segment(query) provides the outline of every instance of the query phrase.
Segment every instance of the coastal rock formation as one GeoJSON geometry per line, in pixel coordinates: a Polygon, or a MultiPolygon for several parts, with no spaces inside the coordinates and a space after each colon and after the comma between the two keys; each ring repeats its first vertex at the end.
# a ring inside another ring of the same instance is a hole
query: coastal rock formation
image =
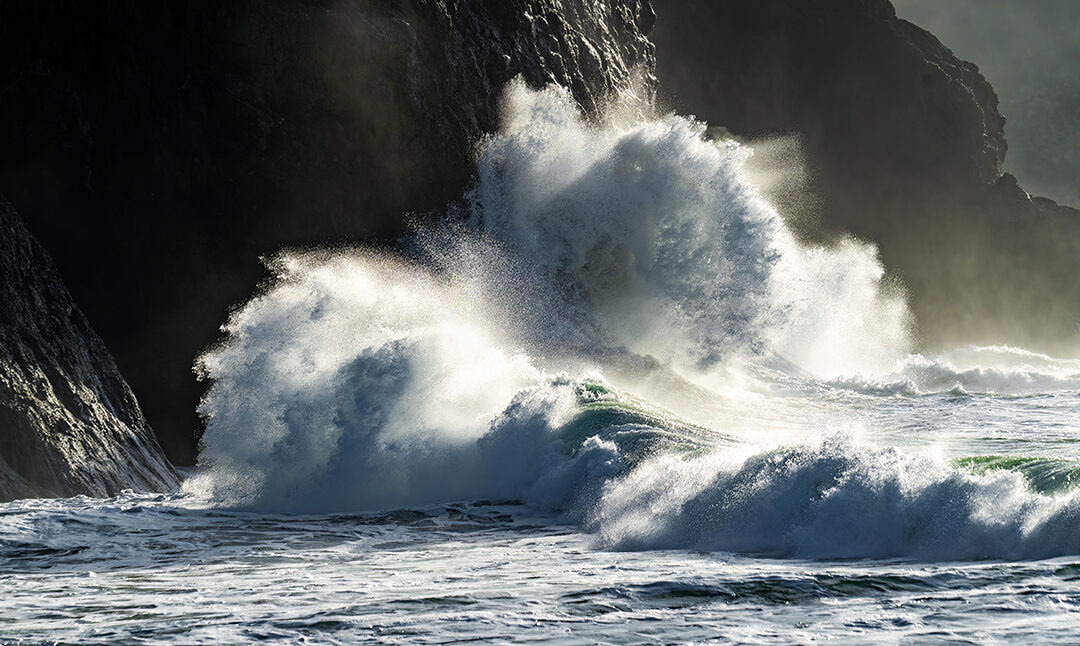
{"type": "Polygon", "coordinates": [[[142,491],[170,491],[179,485],[177,475],[165,458],[132,393],[100,339],[70,297],[48,255],[30,235],[10,205],[0,200],[0,501],[26,497],[88,495],[105,496],[130,488],[142,491]]]}
{"type": "Polygon", "coordinates": [[[807,236],[826,239],[846,231],[878,244],[886,266],[906,283],[925,340],[932,347],[960,343],[1010,343],[1057,353],[1073,353],[1080,347],[1080,289],[1071,277],[1080,273],[1080,213],[1026,193],[1001,168],[1007,149],[997,95],[973,64],[960,60],[930,33],[897,17],[889,0],[656,0],[657,75],[674,106],[768,149],[770,137],[795,135],[800,142],[810,178],[801,191],[774,194],[784,212],[800,218],[796,225],[807,236]]]}
{"type": "Polygon", "coordinates": [[[654,90],[653,48],[647,37],[655,18],[648,0],[318,0],[286,3],[205,1],[78,3],[18,0],[0,5],[0,186],[56,259],[74,295],[109,346],[173,459],[184,464],[194,459],[195,410],[200,390],[190,369],[196,353],[213,339],[230,306],[246,299],[264,272],[258,257],[282,247],[347,242],[387,243],[404,231],[405,213],[423,214],[460,196],[472,173],[472,147],[479,137],[498,128],[502,86],[519,74],[530,84],[560,83],[589,111],[609,97],[636,94],[647,100],[654,90]]]}

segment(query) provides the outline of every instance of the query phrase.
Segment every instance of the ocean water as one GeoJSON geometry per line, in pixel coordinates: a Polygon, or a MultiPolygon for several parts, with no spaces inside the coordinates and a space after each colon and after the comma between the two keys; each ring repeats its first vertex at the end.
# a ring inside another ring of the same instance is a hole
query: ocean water
{"type": "Polygon", "coordinates": [[[274,279],[225,323],[226,340],[199,358],[198,370],[212,384],[199,410],[208,421],[198,463],[179,492],[0,504],[0,642],[54,642],[583,643],[1076,643],[1080,631],[1080,363],[1006,346],[921,350],[902,284],[887,278],[871,243],[850,239],[820,248],[799,242],[744,171],[748,148],[704,139],[702,123],[628,110],[586,123],[563,92],[510,86],[503,130],[478,146],[476,183],[440,224],[419,224],[399,255],[361,249],[281,254],[268,265],[274,279]]]}

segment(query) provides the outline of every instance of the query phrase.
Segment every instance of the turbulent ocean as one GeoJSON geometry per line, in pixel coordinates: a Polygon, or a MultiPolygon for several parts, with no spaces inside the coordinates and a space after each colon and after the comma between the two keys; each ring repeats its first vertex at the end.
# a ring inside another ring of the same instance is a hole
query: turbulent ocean
{"type": "Polygon", "coordinates": [[[0,642],[195,643],[273,642],[443,644],[464,642],[529,643],[1077,643],[1080,634],[1080,363],[1006,346],[922,350],[901,277],[886,275],[871,241],[843,239],[824,247],[802,242],[764,196],[747,167],[749,147],[707,140],[703,123],[624,110],[586,122],[564,92],[511,85],[501,132],[478,143],[476,182],[442,219],[419,217],[397,252],[356,249],[283,252],[267,262],[273,276],[224,326],[225,339],[198,359],[197,370],[211,384],[199,410],[207,422],[198,463],[179,492],[0,504],[0,642]]]}

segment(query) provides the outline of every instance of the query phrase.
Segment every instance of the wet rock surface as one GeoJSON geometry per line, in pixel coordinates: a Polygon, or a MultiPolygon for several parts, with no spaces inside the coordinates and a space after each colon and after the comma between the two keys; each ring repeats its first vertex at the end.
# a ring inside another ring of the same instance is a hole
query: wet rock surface
{"type": "Polygon", "coordinates": [[[26,497],[89,495],[106,496],[128,488],[140,491],[168,491],[178,487],[178,476],[165,458],[132,393],[103,344],[68,293],[48,255],[30,235],[10,205],[0,200],[0,501],[26,497]]]}

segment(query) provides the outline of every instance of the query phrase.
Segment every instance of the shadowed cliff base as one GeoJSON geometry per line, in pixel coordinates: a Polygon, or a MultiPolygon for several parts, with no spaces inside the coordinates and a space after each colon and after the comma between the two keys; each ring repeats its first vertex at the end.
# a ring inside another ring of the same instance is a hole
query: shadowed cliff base
{"type": "Polygon", "coordinates": [[[341,242],[391,243],[403,231],[404,213],[424,213],[460,196],[472,172],[472,147],[477,138],[498,126],[501,88],[518,74],[533,86],[559,82],[588,111],[612,93],[652,92],[653,47],[646,37],[654,19],[648,0],[533,0],[444,2],[440,0],[323,0],[306,2],[112,2],[108,3],[6,2],[0,12],[0,185],[57,259],[76,298],[118,359],[173,461],[190,464],[194,457],[195,410],[200,391],[190,368],[198,351],[213,340],[231,305],[244,301],[264,274],[258,257],[281,248],[341,242]]]}
{"type": "Polygon", "coordinates": [[[966,343],[1006,343],[1071,355],[1080,347],[1080,288],[1072,277],[1080,271],[1080,213],[1028,195],[1001,168],[1007,148],[996,95],[974,65],[959,60],[930,33],[897,18],[888,0],[797,1],[793,0],[731,0],[724,2],[657,0],[657,74],[667,98],[678,108],[751,141],[795,134],[803,147],[811,199],[802,191],[771,191],[784,212],[798,216],[803,234],[823,240],[846,230],[879,245],[885,265],[906,282],[926,345],[934,348],[966,343]]]}

